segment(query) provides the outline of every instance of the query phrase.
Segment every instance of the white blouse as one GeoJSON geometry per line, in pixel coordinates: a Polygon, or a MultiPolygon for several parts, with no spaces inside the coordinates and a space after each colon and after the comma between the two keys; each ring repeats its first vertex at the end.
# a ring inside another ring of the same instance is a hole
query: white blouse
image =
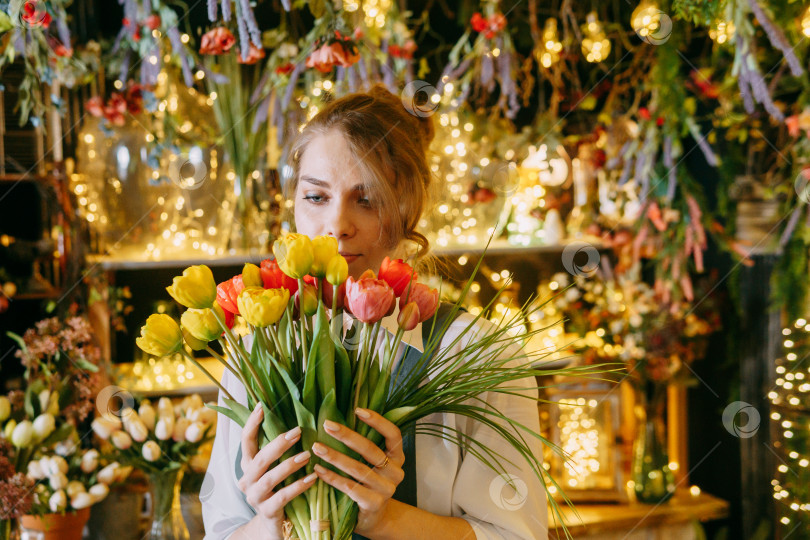
{"type": "MultiPolygon", "coordinates": [[[[417,507],[438,515],[459,517],[469,522],[478,540],[544,540],[548,538],[547,500],[543,485],[527,465],[523,457],[490,428],[470,419],[452,414],[435,413],[418,422],[429,422],[458,429],[515,464],[504,463],[505,473],[497,474],[474,456],[463,451],[456,445],[433,435],[416,433],[416,453],[417,507]],[[508,484],[512,479],[514,488],[508,484]]],[[[238,488],[235,468],[241,437],[241,427],[220,413],[211,458],[200,498],[207,540],[225,540],[237,529],[256,515],[238,488]]],[[[486,402],[504,415],[539,433],[538,405],[531,399],[490,392],[483,396],[486,402]]],[[[472,315],[462,312],[450,326],[442,340],[442,348],[448,347],[473,319],[472,315]]],[[[245,389],[226,369],[221,383],[237,401],[247,404],[245,389]]],[[[406,343],[423,351],[421,324],[404,335],[402,349],[406,343]]],[[[542,458],[542,446],[538,439],[522,433],[538,460],[542,458]]],[[[393,333],[396,329],[396,313],[383,320],[383,326],[393,333]]],[[[475,337],[470,334],[470,339],[453,345],[450,354],[459,351],[475,337]]],[[[509,386],[536,387],[535,381],[524,379],[509,386]]],[[[478,332],[486,329],[488,322],[480,320],[475,324],[478,332]]],[[[537,398],[535,389],[526,391],[537,398]]],[[[516,346],[509,354],[516,355],[518,350],[516,346]]],[[[448,430],[447,434],[454,437],[454,431],[448,430]]]]}

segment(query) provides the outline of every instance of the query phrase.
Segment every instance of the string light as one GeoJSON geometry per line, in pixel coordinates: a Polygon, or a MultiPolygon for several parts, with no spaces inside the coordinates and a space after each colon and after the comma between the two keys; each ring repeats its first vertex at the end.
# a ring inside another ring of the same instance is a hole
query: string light
{"type": "Polygon", "coordinates": [[[548,68],[559,60],[562,49],[562,44],[559,39],[557,23],[557,20],[553,18],[546,19],[542,37],[542,48],[540,54],[539,60],[543,67],[548,68]]]}
{"type": "Polygon", "coordinates": [[[586,23],[583,29],[585,36],[582,42],[582,52],[588,62],[597,63],[602,61],[607,58],[611,49],[611,45],[601,24],[595,11],[589,13],[586,18],[586,23]]]}
{"type": "Polygon", "coordinates": [[[631,25],[638,36],[644,39],[654,35],[661,27],[661,18],[662,12],[656,3],[644,1],[640,3],[633,12],[631,16],[631,25]]]}
{"type": "Polygon", "coordinates": [[[805,37],[810,37],[810,6],[805,11],[803,15],[800,23],[801,27],[801,31],[805,37]]]}
{"type": "Polygon", "coordinates": [[[719,44],[722,44],[731,42],[734,36],[736,28],[732,21],[716,20],[709,29],[709,34],[710,38],[719,44]]]}

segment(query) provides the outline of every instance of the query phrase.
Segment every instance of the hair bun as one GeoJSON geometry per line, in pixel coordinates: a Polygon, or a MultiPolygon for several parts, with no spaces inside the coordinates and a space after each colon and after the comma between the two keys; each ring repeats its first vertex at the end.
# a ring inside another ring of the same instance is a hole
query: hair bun
{"type": "Polygon", "coordinates": [[[415,114],[408,104],[404,103],[401,97],[390,92],[386,86],[381,83],[377,83],[369,89],[368,94],[377,99],[390,105],[392,109],[398,111],[398,120],[404,122],[409,126],[409,131],[418,135],[422,147],[426,152],[432,141],[435,135],[435,130],[432,115],[432,111],[423,115],[415,114]]]}

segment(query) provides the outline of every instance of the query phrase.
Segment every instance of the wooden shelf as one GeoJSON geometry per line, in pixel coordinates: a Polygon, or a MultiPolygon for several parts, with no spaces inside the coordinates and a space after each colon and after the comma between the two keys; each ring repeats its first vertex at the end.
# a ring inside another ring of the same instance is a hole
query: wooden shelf
{"type": "MultiPolygon", "coordinates": [[[[595,534],[614,532],[629,532],[661,526],[687,523],[694,520],[704,522],[728,517],[729,503],[723,500],[706,493],[701,493],[696,496],[691,495],[687,489],[679,489],[669,502],[657,506],[637,503],[621,504],[574,504],[580,518],[577,518],[569,507],[562,502],[559,503],[563,516],[563,520],[569,532],[575,537],[584,537],[595,534]]],[[[562,526],[555,522],[551,510],[549,510],[549,540],[555,540],[565,538],[562,526]]]]}
{"type": "Polygon", "coordinates": [[[8,173],[0,175],[0,183],[34,182],[47,183],[49,177],[40,175],[28,174],[8,173]]]}
{"type": "Polygon", "coordinates": [[[204,264],[210,267],[225,266],[241,266],[248,262],[258,264],[263,260],[271,256],[270,254],[239,254],[235,255],[228,255],[208,257],[199,257],[172,259],[152,260],[145,259],[141,260],[112,256],[91,255],[87,257],[87,262],[91,265],[96,265],[105,270],[141,270],[171,268],[182,268],[187,266],[204,264]]]}

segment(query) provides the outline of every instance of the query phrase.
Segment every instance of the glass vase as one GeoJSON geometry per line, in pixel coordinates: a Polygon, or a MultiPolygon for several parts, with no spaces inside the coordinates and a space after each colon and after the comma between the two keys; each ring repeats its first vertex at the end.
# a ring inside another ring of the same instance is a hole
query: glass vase
{"type": "Polygon", "coordinates": [[[637,432],[634,444],[632,466],[632,477],[636,499],[640,502],[648,504],[659,504],[667,501],[675,493],[675,483],[673,473],[669,466],[666,426],[664,416],[666,408],[666,386],[661,384],[647,383],[644,388],[637,389],[635,411],[637,432]]]}
{"type": "Polygon", "coordinates": [[[180,497],[180,490],[183,473],[183,469],[172,469],[168,470],[150,473],[152,520],[149,536],[149,540],[189,540],[190,536],[181,512],[180,497]]]}
{"type": "Polygon", "coordinates": [[[20,540],[20,536],[21,534],[17,519],[5,519],[0,521],[0,540],[20,540]]]}

